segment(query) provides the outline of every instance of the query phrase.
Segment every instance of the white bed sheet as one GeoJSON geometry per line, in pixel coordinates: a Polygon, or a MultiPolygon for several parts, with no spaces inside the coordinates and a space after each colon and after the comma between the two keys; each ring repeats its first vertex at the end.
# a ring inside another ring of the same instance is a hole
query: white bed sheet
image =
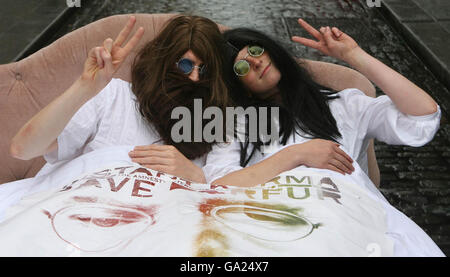
{"type": "MultiPolygon", "coordinates": [[[[13,211],[20,210],[21,199],[32,194],[49,190],[60,189],[67,184],[67,180],[74,180],[87,172],[91,172],[99,168],[99,165],[106,166],[124,165],[124,163],[133,164],[129,158],[128,153],[134,146],[117,146],[94,151],[81,156],[69,162],[61,162],[51,165],[47,165],[40,171],[36,177],[0,185],[0,223],[9,218],[15,217],[13,211]],[[47,182],[42,182],[45,178],[47,182]]],[[[411,256],[445,256],[439,248],[425,232],[415,223],[402,213],[389,204],[379,191],[375,188],[368,178],[360,168],[356,168],[355,172],[347,178],[354,180],[358,180],[353,183],[362,184],[361,189],[365,191],[370,198],[380,203],[384,209],[387,229],[386,235],[393,241],[394,249],[394,256],[406,257],[411,256]]],[[[342,179],[342,175],[326,170],[315,170],[319,173],[322,172],[326,175],[342,179]]],[[[29,205],[32,203],[27,202],[21,205],[29,205]]],[[[372,251],[377,251],[375,247],[372,251]]]]}

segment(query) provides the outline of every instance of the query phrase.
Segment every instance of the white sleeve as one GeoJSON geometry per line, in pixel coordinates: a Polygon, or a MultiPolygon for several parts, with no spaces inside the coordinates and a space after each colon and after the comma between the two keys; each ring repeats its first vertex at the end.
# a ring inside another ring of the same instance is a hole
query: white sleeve
{"type": "Polygon", "coordinates": [[[234,171],[242,169],[240,165],[240,144],[236,141],[232,141],[234,142],[220,144],[216,144],[212,147],[212,151],[207,154],[205,166],[202,168],[205,176],[206,182],[210,183],[217,179],[222,177],[234,171]]]}
{"type": "Polygon", "coordinates": [[[357,162],[361,169],[369,176],[368,163],[367,147],[363,147],[360,152],[360,154],[357,158],[357,162]]]}
{"type": "Polygon", "coordinates": [[[417,147],[422,146],[432,140],[439,127],[441,115],[441,111],[439,105],[436,112],[432,114],[421,116],[413,116],[405,114],[399,111],[389,97],[385,95],[375,98],[369,97],[357,89],[352,89],[348,92],[340,93],[339,96],[344,98],[348,116],[354,120],[360,136],[364,134],[367,139],[374,138],[385,143],[395,145],[405,145],[417,147]]]}
{"type": "Polygon", "coordinates": [[[114,78],[105,88],[94,97],[85,103],[74,115],[57,138],[58,145],[57,149],[44,155],[44,159],[51,164],[64,160],[70,160],[78,156],[83,153],[83,150],[87,143],[94,138],[98,128],[98,125],[101,119],[105,104],[108,99],[107,95],[111,95],[111,91],[114,86],[114,78]]]}

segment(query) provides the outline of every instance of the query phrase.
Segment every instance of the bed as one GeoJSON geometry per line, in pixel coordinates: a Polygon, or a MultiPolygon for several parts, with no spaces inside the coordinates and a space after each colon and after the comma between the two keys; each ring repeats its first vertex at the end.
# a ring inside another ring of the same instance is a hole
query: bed
{"type": "Polygon", "coordinates": [[[130,160],[128,153],[134,146],[113,146],[89,152],[70,161],[62,161],[50,167],[44,167],[35,177],[8,183],[0,187],[0,256],[142,256],[237,257],[248,256],[342,257],[443,256],[442,252],[423,230],[403,214],[389,204],[357,164],[353,174],[344,176],[332,171],[301,167],[283,173],[264,184],[247,188],[206,184],[198,184],[142,167],[130,160]]]}
{"type": "MultiPolygon", "coordinates": [[[[101,44],[105,37],[115,37],[130,15],[115,15],[92,23],[70,33],[29,57],[17,62],[0,66],[0,119],[2,130],[0,145],[1,164],[0,175],[0,256],[444,256],[438,247],[416,224],[390,205],[359,167],[350,177],[344,178],[331,171],[307,168],[299,168],[283,173],[265,184],[250,188],[242,188],[193,183],[148,169],[131,162],[127,154],[132,146],[116,146],[89,152],[71,161],[62,162],[49,173],[44,166],[45,162],[41,157],[26,162],[9,157],[9,141],[24,123],[68,87],[82,71],[82,65],[90,48],[101,44]]],[[[312,74],[317,82],[337,90],[354,87],[373,95],[374,87],[365,77],[350,68],[316,61],[300,60],[312,74]]],[[[137,26],[144,26],[146,30],[142,43],[153,38],[172,14],[136,14],[137,26]]],[[[130,81],[129,70],[134,51],[114,77],[130,81]]]]}

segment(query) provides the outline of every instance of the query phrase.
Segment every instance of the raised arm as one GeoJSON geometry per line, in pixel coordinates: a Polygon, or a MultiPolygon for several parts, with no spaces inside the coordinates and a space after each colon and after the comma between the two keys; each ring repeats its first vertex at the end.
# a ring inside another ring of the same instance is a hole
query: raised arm
{"type": "Polygon", "coordinates": [[[367,53],[362,49],[357,44],[352,38],[335,27],[322,27],[319,32],[303,20],[299,19],[299,24],[313,36],[317,41],[296,36],[292,37],[293,41],[300,43],[306,46],[314,48],[325,54],[336,58],[342,60],[360,72],[379,87],[387,96],[389,96],[398,109],[403,113],[416,116],[431,114],[437,112],[437,103],[424,91],[406,78],[367,53]]]}
{"type": "Polygon", "coordinates": [[[89,53],[84,65],[84,69],[82,75],[73,83],[71,87],[49,104],[26,123],[13,138],[10,147],[10,154],[15,158],[27,160],[47,153],[58,148],[57,138],[73,116],[85,103],[99,93],[111,80],[113,75],[119,68],[128,55],[142,37],[144,31],[142,27],[137,30],[135,34],[126,45],[121,47],[128,37],[136,21],[135,17],[131,17],[114,42],[110,37],[104,41],[103,46],[92,48],[89,53]]]}

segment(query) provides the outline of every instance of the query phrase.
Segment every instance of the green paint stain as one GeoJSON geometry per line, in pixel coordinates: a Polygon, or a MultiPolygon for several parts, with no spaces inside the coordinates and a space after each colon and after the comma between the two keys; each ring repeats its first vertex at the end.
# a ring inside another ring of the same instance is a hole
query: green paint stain
{"type": "Polygon", "coordinates": [[[241,203],[248,207],[242,208],[232,208],[226,209],[226,212],[237,213],[243,213],[247,216],[251,218],[256,220],[269,222],[284,226],[292,226],[309,225],[306,221],[297,215],[302,209],[297,207],[297,208],[288,207],[288,206],[280,204],[271,204],[251,203],[247,202],[245,203],[241,203]]]}
{"type": "Polygon", "coordinates": [[[299,217],[294,215],[295,214],[290,214],[280,213],[276,211],[264,211],[265,214],[260,214],[260,211],[246,208],[245,210],[244,208],[244,213],[249,217],[256,220],[262,221],[266,221],[278,224],[278,225],[289,226],[294,226],[305,225],[309,224],[306,221],[299,217]]]}

